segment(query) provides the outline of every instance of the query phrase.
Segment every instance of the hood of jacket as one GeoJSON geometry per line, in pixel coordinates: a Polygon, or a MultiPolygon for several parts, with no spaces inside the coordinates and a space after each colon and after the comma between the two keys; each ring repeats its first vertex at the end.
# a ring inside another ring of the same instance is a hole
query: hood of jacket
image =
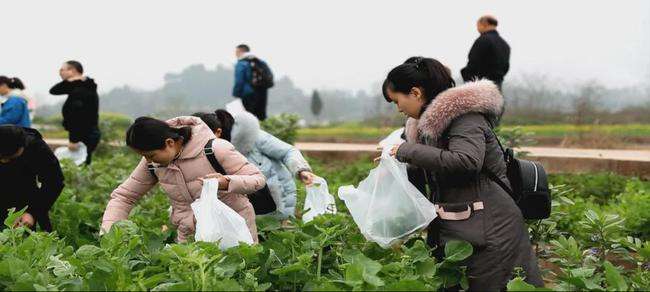
{"type": "Polygon", "coordinates": [[[503,98],[498,88],[492,81],[486,80],[478,80],[480,81],[469,82],[460,86],[448,89],[437,95],[433,101],[427,107],[418,120],[409,118],[406,125],[406,135],[409,141],[417,141],[418,135],[433,140],[438,140],[443,133],[455,118],[468,113],[480,113],[485,115],[493,122],[500,115],[503,108],[503,98]]]}
{"type": "Polygon", "coordinates": [[[231,133],[231,142],[240,153],[246,155],[253,151],[261,129],[259,120],[252,114],[244,111],[235,114],[233,117],[235,121],[231,133]]]}
{"type": "Polygon", "coordinates": [[[178,159],[186,159],[195,157],[203,153],[205,145],[207,144],[209,140],[217,138],[210,129],[199,117],[182,116],[171,119],[167,121],[168,125],[178,128],[189,126],[192,130],[192,135],[189,141],[185,144],[181,153],[178,159]]]}
{"type": "MultiPolygon", "coordinates": [[[[84,79],[72,81],[71,84],[70,90],[72,91],[76,88],[82,87],[92,91],[94,91],[97,89],[97,85],[93,79],[88,77],[85,77],[84,79]]],[[[68,94],[71,92],[67,92],[68,94]]]]}

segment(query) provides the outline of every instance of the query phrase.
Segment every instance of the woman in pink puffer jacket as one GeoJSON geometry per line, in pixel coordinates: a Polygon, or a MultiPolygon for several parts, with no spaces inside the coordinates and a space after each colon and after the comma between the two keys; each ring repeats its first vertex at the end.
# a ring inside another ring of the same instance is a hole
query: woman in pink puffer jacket
{"type": "Polygon", "coordinates": [[[245,219],[253,239],[257,242],[257,232],[254,209],[245,194],[251,194],[265,186],[265,177],[256,166],[249,163],[245,157],[235,150],[229,142],[216,138],[212,132],[198,117],[177,117],[166,122],[146,117],[137,118],[127,132],[126,142],[128,146],[143,157],[143,158],[127,180],[114,190],[103,217],[102,228],[104,232],[108,231],[114,222],[126,219],[135,203],[159,182],[168,196],[172,206],[171,222],[178,228],[178,241],[183,242],[194,234],[196,221],[190,204],[200,197],[203,179],[207,177],[216,177],[219,181],[219,199],[238,213],[245,219]],[[220,174],[214,170],[204,152],[204,146],[212,139],[212,148],[219,163],[227,173],[220,174]],[[155,166],[155,177],[148,168],[150,162],[155,166]]]}

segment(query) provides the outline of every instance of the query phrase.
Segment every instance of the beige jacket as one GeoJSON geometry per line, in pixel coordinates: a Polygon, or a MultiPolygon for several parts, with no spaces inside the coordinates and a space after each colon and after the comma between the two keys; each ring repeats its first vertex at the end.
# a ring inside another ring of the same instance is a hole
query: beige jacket
{"type": "Polygon", "coordinates": [[[151,175],[147,167],[147,161],[143,158],[127,180],[114,190],[106,208],[103,218],[102,229],[108,231],[114,222],[126,219],[135,203],[159,182],[168,196],[172,207],[171,222],[178,227],[178,242],[186,241],[187,237],[193,235],[195,230],[195,219],[190,204],[200,197],[202,186],[200,178],[216,172],[209,162],[204,153],[204,146],[210,139],[214,139],[213,147],[216,157],[226,172],[226,177],[230,180],[228,190],[219,193],[219,199],[238,213],[245,219],[253,238],[257,243],[257,232],[254,209],[245,194],[251,194],[265,186],[265,177],[256,166],[250,164],[244,156],[235,150],[229,142],[216,138],[210,129],[197,117],[178,117],[167,121],[170,126],[177,127],[188,126],[192,127],[192,137],[184,147],[179,157],[166,167],[160,166],[155,169],[157,178],[151,175]]]}

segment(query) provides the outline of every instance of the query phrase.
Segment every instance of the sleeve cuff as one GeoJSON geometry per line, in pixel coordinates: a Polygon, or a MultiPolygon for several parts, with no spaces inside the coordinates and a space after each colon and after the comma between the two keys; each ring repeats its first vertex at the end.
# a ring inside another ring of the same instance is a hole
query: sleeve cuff
{"type": "Polygon", "coordinates": [[[410,163],[411,159],[410,155],[411,151],[411,149],[415,144],[411,142],[405,142],[400,145],[396,154],[396,159],[401,162],[408,163],[410,163]]]}

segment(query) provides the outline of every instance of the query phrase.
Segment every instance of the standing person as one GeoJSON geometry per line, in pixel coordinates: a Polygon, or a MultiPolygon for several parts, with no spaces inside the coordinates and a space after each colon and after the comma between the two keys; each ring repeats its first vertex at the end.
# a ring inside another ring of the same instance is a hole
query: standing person
{"type": "Polygon", "coordinates": [[[236,47],[235,53],[238,60],[235,66],[235,83],[232,95],[241,99],[245,109],[253,114],[261,121],[265,120],[267,116],[266,109],[267,109],[268,91],[273,85],[273,75],[268,65],[262,60],[251,54],[249,46],[242,44],[236,47]]]}
{"type": "Polygon", "coordinates": [[[131,175],[118,187],[113,192],[104,213],[102,224],[102,232],[108,231],[114,222],[126,219],[136,202],[158,183],[167,194],[172,205],[171,222],[178,227],[178,241],[183,242],[195,232],[195,220],[191,205],[201,195],[203,178],[219,178],[219,199],[244,218],[253,238],[257,243],[257,232],[254,209],[245,194],[253,193],[264,186],[265,178],[258,168],[252,165],[227,141],[216,138],[212,131],[197,117],[177,117],[166,122],[147,117],[139,117],[128,129],[126,135],[126,144],[134,151],[143,157],[131,175]],[[224,172],[217,171],[211,159],[216,160],[224,172]]]}
{"type": "Polygon", "coordinates": [[[62,108],[63,122],[63,126],[69,133],[69,148],[76,151],[79,147],[79,142],[83,142],[86,145],[88,154],[86,161],[87,166],[91,163],[93,153],[100,141],[101,135],[98,125],[99,117],[99,100],[97,90],[97,85],[94,80],[83,75],[84,71],[83,66],[78,61],[67,61],[61,67],[59,73],[63,81],[53,86],[50,90],[50,94],[55,95],[69,95],[62,108]]]}
{"type": "Polygon", "coordinates": [[[467,66],[461,70],[461,74],[465,82],[473,81],[478,79],[485,78],[492,81],[501,89],[504,78],[509,69],[510,48],[507,42],[501,37],[496,29],[498,24],[497,19],[492,16],[487,15],[481,17],[477,22],[477,29],[480,35],[475,41],[469,53],[467,66]]]}
{"type": "Polygon", "coordinates": [[[20,93],[15,91],[23,85],[18,78],[9,78],[5,76],[0,76],[0,101],[1,105],[0,118],[0,125],[7,124],[12,125],[16,125],[28,128],[31,127],[31,121],[29,113],[28,104],[27,100],[19,94],[20,93]]]}
{"type": "Polygon", "coordinates": [[[34,116],[34,112],[36,105],[35,101],[27,90],[23,81],[16,77],[11,78],[12,84],[12,90],[10,95],[21,97],[26,100],[29,113],[30,120],[33,120],[34,116]]]}
{"type": "Polygon", "coordinates": [[[0,222],[4,221],[8,215],[7,210],[11,208],[21,209],[28,206],[27,210],[19,219],[18,223],[33,229],[37,223],[43,231],[53,231],[48,212],[59,196],[64,186],[64,178],[58,161],[47,144],[43,140],[39,132],[33,129],[10,125],[0,125],[0,176],[0,184],[3,188],[0,198],[0,222]]]}
{"type": "Polygon", "coordinates": [[[258,166],[267,179],[267,185],[271,196],[275,202],[277,208],[273,215],[279,219],[286,219],[290,217],[295,217],[295,210],[297,198],[297,192],[294,177],[298,178],[306,185],[312,185],[315,176],[310,166],[297,148],[262,130],[256,117],[247,112],[238,113],[234,117],[224,110],[218,110],[214,113],[195,113],[194,116],[200,117],[211,129],[216,136],[232,142],[236,149],[240,152],[252,163],[258,166]]]}
{"type": "Polygon", "coordinates": [[[418,180],[411,176],[413,183],[423,189],[422,185],[428,184],[432,201],[436,204],[438,216],[429,227],[427,241],[429,245],[438,247],[436,256],[441,257],[441,247],[451,240],[459,239],[470,242],[474,248],[474,253],[467,262],[470,290],[494,291],[505,290],[507,282],[512,278],[515,268],[523,268],[527,282],[537,286],[544,286],[522,214],[515,202],[501,187],[489,178],[486,169],[491,171],[507,182],[504,154],[501,150],[492,129],[494,121],[500,112],[503,99],[496,85],[491,81],[485,80],[473,82],[454,88],[455,84],[448,69],[436,60],[428,58],[417,58],[392,69],[383,84],[383,95],[387,102],[395,103],[398,109],[409,117],[406,126],[407,142],[391,148],[391,155],[417,169],[423,174],[418,180]]]}

